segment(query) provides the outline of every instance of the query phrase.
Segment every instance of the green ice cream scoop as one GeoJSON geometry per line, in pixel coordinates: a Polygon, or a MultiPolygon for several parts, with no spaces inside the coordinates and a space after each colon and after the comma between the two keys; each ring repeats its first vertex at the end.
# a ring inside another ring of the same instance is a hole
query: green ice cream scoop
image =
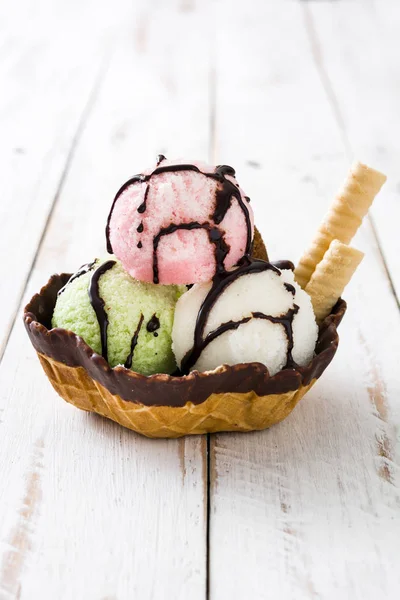
{"type": "Polygon", "coordinates": [[[175,305],[181,294],[186,290],[186,286],[162,285],[140,282],[132,278],[123,268],[117,259],[111,255],[104,259],[95,261],[81,268],[59,292],[52,319],[52,326],[67,329],[82,337],[95,352],[102,354],[111,366],[122,365],[145,375],[157,373],[171,373],[177,368],[171,346],[171,333],[173,324],[175,305]]]}

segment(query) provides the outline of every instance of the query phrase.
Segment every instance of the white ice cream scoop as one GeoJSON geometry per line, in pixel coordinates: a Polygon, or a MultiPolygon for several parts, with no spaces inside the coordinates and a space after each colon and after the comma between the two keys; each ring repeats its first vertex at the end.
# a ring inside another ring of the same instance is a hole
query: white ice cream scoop
{"type": "Polygon", "coordinates": [[[185,372],[192,370],[205,371],[212,370],[222,364],[232,365],[240,363],[259,362],[265,364],[271,376],[284,368],[307,365],[313,357],[318,334],[318,330],[310,298],[295,281],[292,270],[280,269],[268,263],[247,258],[248,263],[220,275],[220,279],[210,283],[196,284],[177,301],[172,335],[173,347],[178,366],[185,372]]]}

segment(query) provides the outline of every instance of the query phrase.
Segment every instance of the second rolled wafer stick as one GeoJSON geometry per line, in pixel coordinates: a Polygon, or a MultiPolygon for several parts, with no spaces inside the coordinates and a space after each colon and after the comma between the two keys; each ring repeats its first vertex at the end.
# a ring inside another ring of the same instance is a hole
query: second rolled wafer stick
{"type": "Polygon", "coordinates": [[[354,273],[364,256],[362,252],[343,243],[337,240],[333,240],[330,245],[322,260],[317,266],[310,280],[305,289],[311,298],[317,322],[321,323],[324,318],[330,313],[333,307],[341,296],[344,289],[349,282],[354,273]]]}
{"type": "Polygon", "coordinates": [[[336,239],[345,244],[350,243],[377,194],[386,180],[386,176],[379,172],[358,162],[353,165],[342,189],[336,197],[333,203],[319,228],[311,245],[302,256],[295,270],[295,279],[304,290],[318,264],[322,260],[332,241],[336,239]]]}

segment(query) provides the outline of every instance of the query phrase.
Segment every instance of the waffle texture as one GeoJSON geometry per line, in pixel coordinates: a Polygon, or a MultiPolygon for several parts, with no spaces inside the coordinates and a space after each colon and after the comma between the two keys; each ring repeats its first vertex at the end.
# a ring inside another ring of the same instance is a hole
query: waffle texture
{"type": "Polygon", "coordinates": [[[344,184],[328,211],[316,234],[314,239],[301,258],[295,270],[295,279],[304,290],[310,280],[317,266],[322,260],[332,241],[337,240],[345,244],[349,244],[359,228],[373,201],[387,179],[385,175],[357,161],[352,167],[344,184]]]}
{"type": "Polygon", "coordinates": [[[183,407],[159,406],[149,406],[124,400],[117,395],[113,395],[104,387],[89,376],[83,367],[71,367],[38,353],[40,361],[53,387],[62,398],[78,408],[91,412],[95,412],[145,436],[153,438],[175,438],[191,434],[200,434],[227,431],[248,431],[265,429],[285,419],[303,396],[312,386],[316,380],[296,390],[280,394],[270,394],[266,396],[257,396],[255,392],[214,394],[210,395],[206,401],[196,405],[189,401],[183,407]]]}

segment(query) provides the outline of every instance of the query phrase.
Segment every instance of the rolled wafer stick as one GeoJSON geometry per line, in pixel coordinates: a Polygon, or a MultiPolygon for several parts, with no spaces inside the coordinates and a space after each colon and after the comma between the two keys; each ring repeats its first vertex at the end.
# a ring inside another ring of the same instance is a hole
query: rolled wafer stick
{"type": "Polygon", "coordinates": [[[332,240],[336,239],[346,244],[350,243],[377,194],[386,180],[386,176],[379,172],[357,161],[352,167],[343,187],[335,199],[318,230],[314,240],[301,258],[295,270],[295,278],[301,287],[305,289],[316,267],[323,257],[331,244],[332,240]]]}
{"type": "Polygon", "coordinates": [[[330,245],[322,260],[317,266],[310,280],[305,289],[311,298],[317,322],[321,323],[324,318],[329,314],[341,295],[364,256],[362,252],[343,243],[337,240],[333,240],[330,245]]]}

